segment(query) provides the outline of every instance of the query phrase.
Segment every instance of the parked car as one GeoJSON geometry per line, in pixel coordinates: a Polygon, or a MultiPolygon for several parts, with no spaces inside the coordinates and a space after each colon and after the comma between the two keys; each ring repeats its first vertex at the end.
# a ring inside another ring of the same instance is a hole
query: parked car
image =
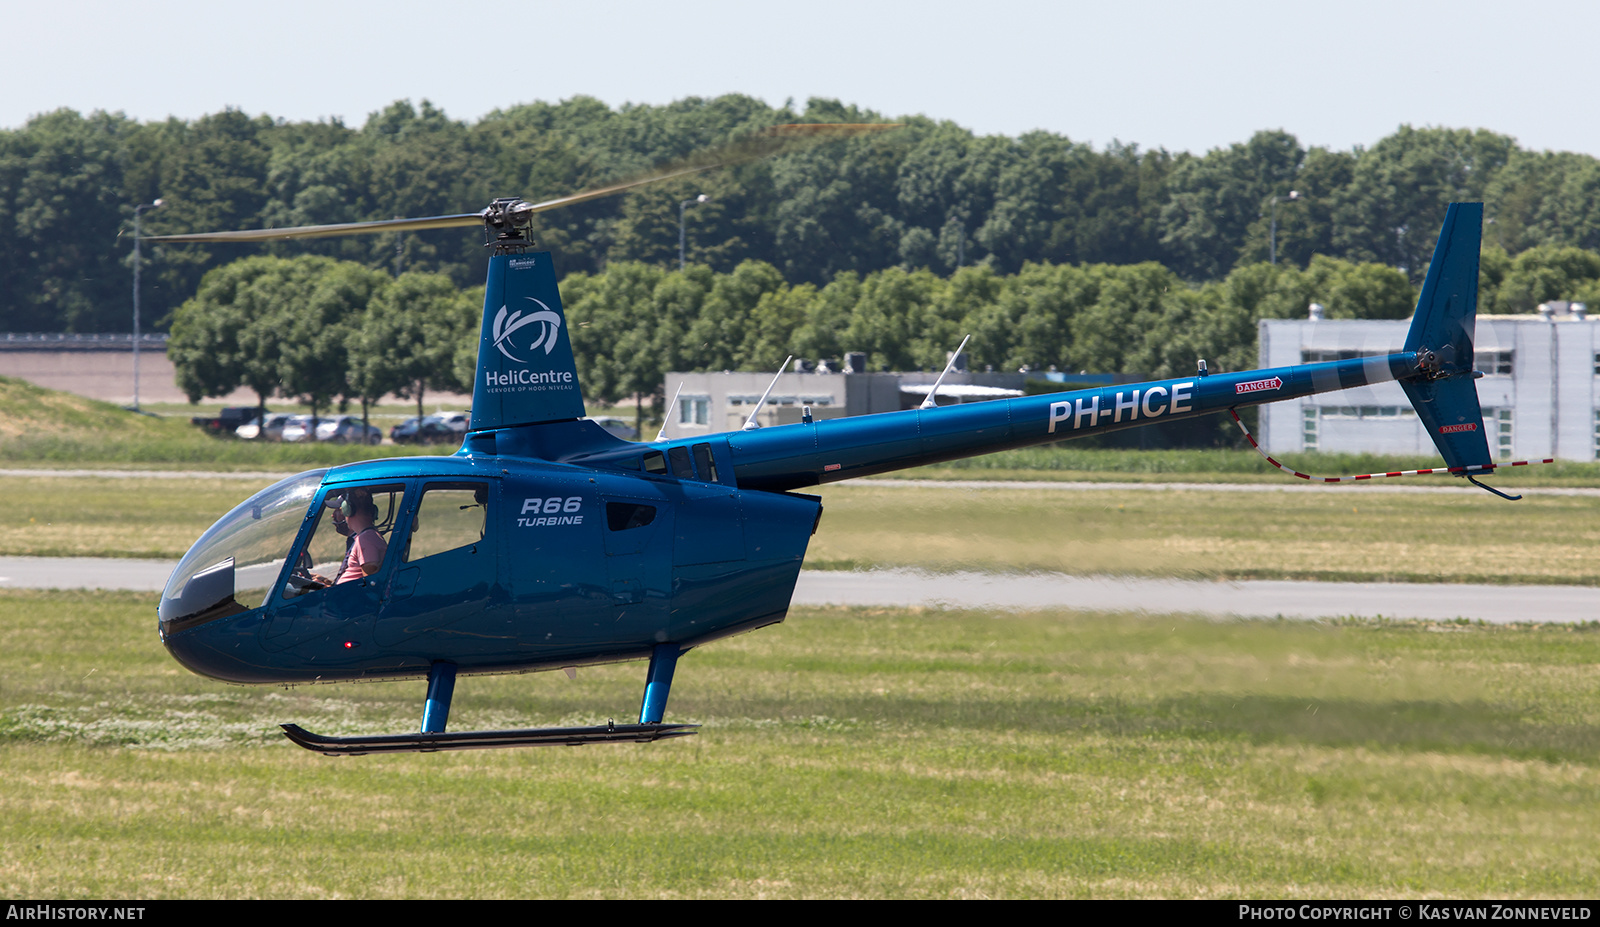
{"type": "Polygon", "coordinates": [[[340,444],[355,443],[373,445],[380,444],[383,437],[381,429],[370,425],[364,425],[358,416],[340,415],[333,417],[320,419],[316,429],[316,440],[340,444]]]}
{"type": "Polygon", "coordinates": [[[411,443],[422,444],[452,443],[460,441],[466,432],[467,417],[462,413],[446,413],[426,416],[420,419],[412,417],[393,427],[390,432],[390,438],[397,444],[411,443]],[[450,418],[459,419],[456,423],[451,423],[450,418]]]}
{"type": "Polygon", "coordinates": [[[464,437],[470,423],[470,410],[466,412],[437,412],[434,417],[446,425],[459,437],[464,437]]]}
{"type": "Polygon", "coordinates": [[[191,418],[191,424],[202,428],[208,435],[219,436],[234,434],[237,428],[256,418],[259,412],[257,406],[249,407],[224,407],[219,416],[197,416],[191,418]]]}
{"type": "Polygon", "coordinates": [[[588,419],[597,423],[605,430],[615,436],[627,440],[637,440],[639,436],[638,430],[621,418],[613,416],[595,416],[588,419]]]}
{"type": "Polygon", "coordinates": [[[284,427],[292,417],[289,413],[272,413],[267,416],[264,425],[259,417],[252,419],[249,423],[239,426],[235,431],[236,436],[242,439],[249,440],[281,441],[284,427]]]}
{"type": "Polygon", "coordinates": [[[312,416],[308,414],[293,415],[285,424],[281,434],[281,440],[287,443],[299,443],[313,440],[312,429],[312,416]]]}

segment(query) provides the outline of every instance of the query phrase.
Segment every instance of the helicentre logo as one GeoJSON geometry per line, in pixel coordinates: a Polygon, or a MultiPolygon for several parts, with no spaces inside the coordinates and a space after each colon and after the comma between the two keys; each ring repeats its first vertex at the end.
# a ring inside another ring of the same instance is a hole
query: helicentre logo
{"type": "Polygon", "coordinates": [[[514,347],[509,337],[522,327],[535,323],[540,323],[539,335],[526,346],[529,352],[542,346],[547,355],[554,349],[558,329],[561,323],[561,316],[533,297],[525,297],[543,310],[524,315],[522,309],[511,313],[507,306],[502,306],[495,318],[492,329],[494,345],[504,356],[519,363],[528,363],[511,353],[508,347],[514,347]]]}

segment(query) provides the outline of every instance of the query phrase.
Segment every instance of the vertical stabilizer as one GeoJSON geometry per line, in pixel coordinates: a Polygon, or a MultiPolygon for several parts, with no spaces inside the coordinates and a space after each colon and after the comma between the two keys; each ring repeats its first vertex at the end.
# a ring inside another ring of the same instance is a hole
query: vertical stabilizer
{"type": "Polygon", "coordinates": [[[1419,417],[1450,468],[1492,464],[1473,373],[1476,311],[1483,212],[1482,203],[1450,203],[1403,350],[1422,353],[1424,376],[1400,381],[1419,417]]]}
{"type": "Polygon", "coordinates": [[[471,429],[478,430],[582,418],[586,412],[549,252],[495,255],[490,261],[473,393],[471,429]]]}

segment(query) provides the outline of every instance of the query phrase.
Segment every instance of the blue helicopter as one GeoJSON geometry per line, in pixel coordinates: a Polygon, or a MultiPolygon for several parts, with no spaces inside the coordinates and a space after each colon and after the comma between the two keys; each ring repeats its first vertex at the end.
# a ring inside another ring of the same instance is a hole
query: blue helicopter
{"type": "Polygon", "coordinates": [[[428,219],[165,237],[169,241],[250,241],[483,224],[490,257],[469,431],[454,455],[375,460],[298,474],[268,487],[231,510],[200,537],[172,573],[159,603],[159,636],[173,657],[194,672],[234,683],[284,685],[361,680],[427,678],[420,731],[393,735],[333,737],[282,724],[294,743],[330,755],[656,740],[692,734],[697,725],[663,722],[669,693],[680,656],[697,646],[783,621],[823,505],[808,486],[1388,381],[1399,381],[1452,472],[1503,496],[1475,478],[1493,470],[1472,370],[1482,204],[1450,204],[1404,347],[1386,355],[1234,373],[1209,373],[1143,383],[795,424],[651,443],[629,443],[588,422],[550,254],[532,250],[531,217],[541,210],[626,189],[630,184],[538,204],[502,198],[480,213],[428,219]],[[463,675],[528,672],[648,659],[639,722],[584,727],[452,732],[446,726],[456,679],[463,675]]]}

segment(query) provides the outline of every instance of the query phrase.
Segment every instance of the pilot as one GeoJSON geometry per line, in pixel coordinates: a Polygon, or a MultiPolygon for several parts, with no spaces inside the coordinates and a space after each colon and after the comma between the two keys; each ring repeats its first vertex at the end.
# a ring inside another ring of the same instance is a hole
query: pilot
{"type": "Polygon", "coordinates": [[[387,549],[387,542],[374,527],[377,515],[377,508],[366,489],[352,489],[346,494],[334,516],[335,524],[339,526],[343,515],[340,533],[348,535],[347,551],[334,583],[340,584],[372,575],[380,569],[387,549]]]}

